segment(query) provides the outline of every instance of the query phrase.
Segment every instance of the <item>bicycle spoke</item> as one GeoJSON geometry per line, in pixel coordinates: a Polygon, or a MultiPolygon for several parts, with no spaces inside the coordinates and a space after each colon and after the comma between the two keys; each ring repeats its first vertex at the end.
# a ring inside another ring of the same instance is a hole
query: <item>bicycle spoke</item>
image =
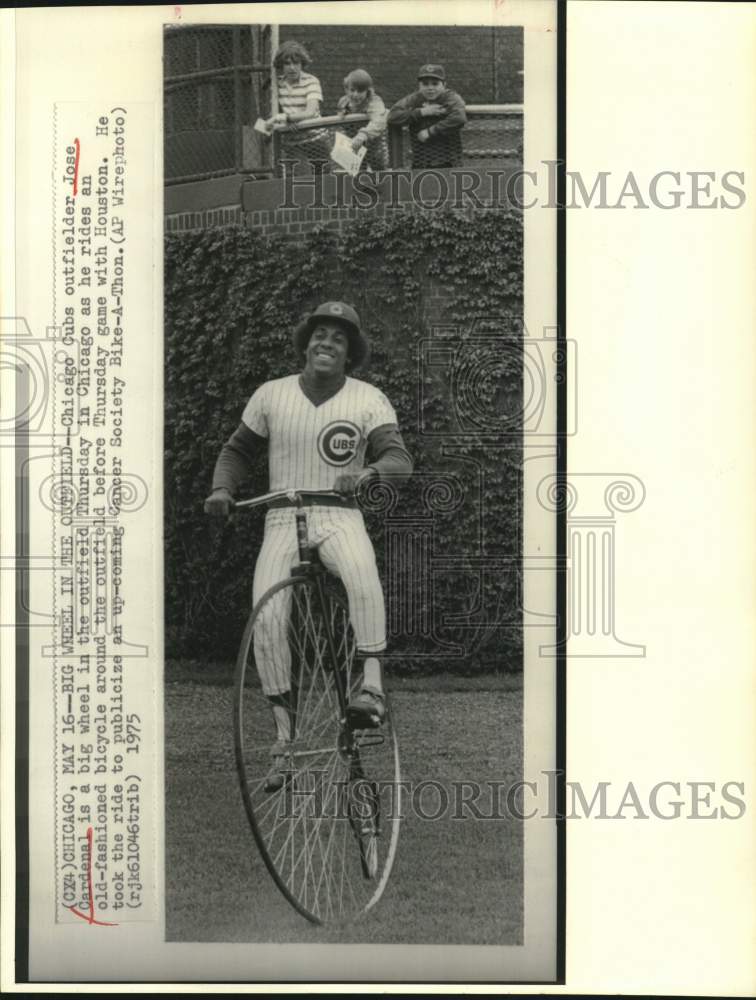
{"type": "Polygon", "coordinates": [[[324,605],[312,581],[299,578],[272,588],[254,611],[255,616],[267,604],[266,629],[257,629],[254,616],[247,628],[237,667],[236,715],[237,759],[245,805],[261,855],[282,892],[301,914],[318,923],[352,919],[372,906],[382,891],[394,856],[398,823],[386,823],[387,836],[372,837],[362,831],[376,804],[355,801],[352,783],[364,779],[389,783],[398,777],[390,710],[380,733],[352,734],[346,730],[334,668],[337,668],[347,700],[363,678],[354,676],[356,645],[345,605],[327,592],[324,605]],[[273,704],[289,705],[292,743],[283,759],[271,758],[270,747],[280,722],[274,722],[273,704]],[[289,702],[272,701],[263,692],[264,678],[275,677],[276,690],[289,693],[289,702]],[[277,791],[264,791],[277,765],[281,769],[282,786],[277,791]],[[255,655],[267,659],[260,669],[255,655]]]}
{"type": "MultiPolygon", "coordinates": [[[[329,857],[331,844],[338,819],[338,814],[331,816],[329,812],[329,803],[325,801],[322,804],[322,816],[316,819],[316,831],[317,841],[320,852],[321,867],[318,884],[315,888],[316,896],[319,896],[320,888],[325,876],[328,902],[330,902],[330,881],[333,876],[329,864],[329,857]],[[330,819],[328,838],[324,851],[321,834],[321,826],[330,819]]],[[[332,765],[332,771],[325,786],[330,789],[336,779],[335,773],[338,765],[338,758],[334,758],[332,765]]]]}
{"type": "MultiPolygon", "coordinates": [[[[297,853],[293,855],[292,868],[294,872],[300,865],[303,851],[307,857],[307,849],[311,839],[316,833],[307,834],[306,813],[306,806],[300,810],[299,819],[288,817],[289,825],[286,838],[280,849],[276,858],[276,863],[279,863],[286,849],[290,846],[295,852],[298,836],[301,832],[303,846],[297,853]]],[[[307,791],[299,793],[305,795],[307,791]]]]}
{"type": "MultiPolygon", "coordinates": [[[[327,859],[323,854],[321,827],[324,821],[328,816],[327,805],[324,809],[324,803],[320,802],[317,796],[317,789],[314,788],[315,798],[311,800],[317,807],[320,803],[322,814],[311,817],[309,832],[305,821],[303,825],[302,838],[302,855],[304,859],[304,878],[311,876],[314,884],[315,874],[315,852],[317,847],[320,854],[321,879],[313,885],[314,893],[314,905],[320,906],[319,888],[322,877],[322,872],[326,867],[327,859]]],[[[329,787],[333,778],[338,762],[335,754],[330,765],[330,771],[324,784],[329,787]]],[[[303,815],[307,815],[307,805],[304,806],[303,815]]]]}

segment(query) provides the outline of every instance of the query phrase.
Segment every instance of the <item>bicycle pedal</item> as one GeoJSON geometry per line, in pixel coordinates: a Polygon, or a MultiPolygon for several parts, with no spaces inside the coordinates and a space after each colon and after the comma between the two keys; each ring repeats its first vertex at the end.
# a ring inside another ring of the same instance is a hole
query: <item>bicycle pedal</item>
{"type": "Polygon", "coordinates": [[[263,785],[263,793],[270,794],[281,790],[285,784],[286,776],[282,773],[276,773],[267,777],[263,785]]]}
{"type": "Polygon", "coordinates": [[[373,729],[369,729],[363,730],[355,745],[361,750],[382,746],[386,741],[386,734],[382,731],[380,726],[373,729]]]}
{"type": "Polygon", "coordinates": [[[357,730],[379,729],[382,725],[383,719],[377,714],[366,713],[364,709],[358,707],[347,707],[347,721],[352,729],[357,730]]]}

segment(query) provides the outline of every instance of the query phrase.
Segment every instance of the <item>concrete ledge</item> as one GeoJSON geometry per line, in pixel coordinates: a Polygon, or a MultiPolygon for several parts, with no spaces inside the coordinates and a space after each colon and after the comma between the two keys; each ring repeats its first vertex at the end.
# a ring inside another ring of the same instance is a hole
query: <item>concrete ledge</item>
{"type": "Polygon", "coordinates": [[[353,179],[346,174],[298,175],[284,179],[253,180],[238,176],[182,185],[180,189],[166,189],[165,212],[165,231],[170,232],[196,231],[213,227],[245,226],[264,235],[299,240],[315,228],[341,229],[365,213],[375,217],[387,216],[391,213],[448,210],[465,214],[519,207],[523,197],[531,197],[530,189],[523,195],[521,169],[515,161],[503,165],[499,163],[472,168],[385,171],[379,174],[364,173],[353,179]]]}
{"type": "Polygon", "coordinates": [[[316,176],[298,176],[266,180],[244,181],[241,187],[241,206],[244,213],[275,212],[296,209],[353,209],[369,211],[379,206],[414,204],[422,208],[502,208],[516,205],[518,165],[514,163],[503,165],[470,168],[386,171],[378,174],[365,173],[353,178],[345,174],[327,174],[316,176]]]}
{"type": "Polygon", "coordinates": [[[240,205],[240,187],[247,178],[239,173],[230,176],[166,186],[164,190],[164,215],[171,215],[221,207],[236,206],[240,205]]]}

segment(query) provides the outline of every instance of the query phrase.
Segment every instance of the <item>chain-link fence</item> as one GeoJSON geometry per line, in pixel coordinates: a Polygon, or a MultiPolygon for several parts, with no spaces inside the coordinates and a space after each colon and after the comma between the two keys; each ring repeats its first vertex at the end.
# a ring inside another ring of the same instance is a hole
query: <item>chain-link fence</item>
{"type": "MultiPolygon", "coordinates": [[[[408,129],[390,125],[382,137],[368,148],[363,164],[365,168],[376,171],[386,169],[422,169],[447,166],[461,166],[481,169],[503,165],[502,161],[521,162],[523,153],[523,114],[521,105],[470,105],[466,108],[467,122],[454,137],[439,136],[432,144],[413,141],[408,129]]],[[[295,172],[311,170],[314,163],[328,160],[334,132],[339,131],[351,137],[369,120],[367,116],[354,114],[344,118],[337,116],[323,117],[300,123],[295,130],[280,125],[274,129],[272,158],[275,174],[281,175],[281,160],[295,160],[295,172]]]]}
{"type": "MultiPolygon", "coordinates": [[[[296,172],[310,171],[314,162],[328,160],[336,129],[351,137],[368,119],[365,115],[331,116],[300,123],[296,129],[276,128],[272,139],[254,130],[255,119],[271,115],[271,49],[273,33],[269,25],[179,27],[165,30],[165,181],[171,184],[235,174],[264,178],[281,174],[281,159],[297,160],[296,172]]],[[[363,165],[370,170],[459,166],[484,168],[522,159],[523,127],[523,105],[468,105],[467,124],[451,137],[435,136],[432,143],[420,143],[404,129],[393,126],[368,147],[363,165]]]]}
{"type": "Polygon", "coordinates": [[[484,168],[490,166],[501,165],[502,160],[515,161],[523,159],[523,110],[522,105],[466,105],[467,122],[459,132],[459,138],[441,135],[435,139],[432,146],[428,143],[413,142],[408,129],[395,127],[389,128],[390,164],[391,168],[408,168],[421,169],[443,165],[484,168]]]}
{"type": "Polygon", "coordinates": [[[268,116],[270,105],[270,30],[267,26],[179,27],[166,29],[164,56],[164,159],[166,184],[243,172],[271,174],[270,146],[252,127],[257,116],[268,116]]]}

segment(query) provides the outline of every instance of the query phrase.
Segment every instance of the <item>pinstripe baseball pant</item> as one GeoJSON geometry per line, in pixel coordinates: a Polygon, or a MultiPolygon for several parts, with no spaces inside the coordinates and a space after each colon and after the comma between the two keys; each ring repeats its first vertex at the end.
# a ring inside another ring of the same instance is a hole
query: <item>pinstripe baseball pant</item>
{"type": "MultiPolygon", "coordinates": [[[[323,565],[342,580],[347,593],[350,617],[358,649],[365,653],[377,653],[385,649],[385,604],[374,551],[359,510],[346,508],[312,507],[307,510],[310,544],[317,547],[323,565]]],[[[291,590],[285,587],[268,603],[255,626],[254,643],[255,657],[264,693],[270,697],[290,690],[291,655],[287,638],[287,625],[291,600],[291,590]]],[[[253,590],[253,605],[257,603],[269,587],[289,576],[292,565],[298,561],[294,508],[270,510],[266,517],[264,540],[255,567],[253,590]]]]}

